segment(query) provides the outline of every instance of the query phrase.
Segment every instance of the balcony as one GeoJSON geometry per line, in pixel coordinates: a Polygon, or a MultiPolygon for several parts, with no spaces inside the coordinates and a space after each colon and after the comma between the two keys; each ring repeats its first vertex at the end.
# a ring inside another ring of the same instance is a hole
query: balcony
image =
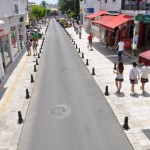
{"type": "Polygon", "coordinates": [[[136,10],[134,11],[139,10],[146,10],[146,12],[150,11],[150,2],[145,3],[147,2],[143,2],[140,0],[134,1],[136,0],[122,0],[122,5],[121,9],[124,10],[136,10]]]}

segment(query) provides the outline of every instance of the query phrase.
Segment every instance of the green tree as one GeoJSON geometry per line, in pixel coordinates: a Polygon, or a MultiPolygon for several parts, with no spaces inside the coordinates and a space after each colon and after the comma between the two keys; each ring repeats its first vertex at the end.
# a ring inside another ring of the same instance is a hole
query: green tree
{"type": "Polygon", "coordinates": [[[42,1],[40,5],[41,6],[45,8],[46,8],[46,2],[44,1],[42,1]]]}
{"type": "Polygon", "coordinates": [[[38,21],[39,20],[43,18],[44,16],[45,18],[46,12],[46,8],[45,8],[41,6],[33,6],[30,12],[31,19],[34,19],[38,21]]]}

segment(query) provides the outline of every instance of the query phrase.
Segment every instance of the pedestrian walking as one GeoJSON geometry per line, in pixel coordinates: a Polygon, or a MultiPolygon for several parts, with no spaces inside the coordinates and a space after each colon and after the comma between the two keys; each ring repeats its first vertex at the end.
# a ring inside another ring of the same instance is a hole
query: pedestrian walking
{"type": "Polygon", "coordinates": [[[81,39],[82,31],[81,25],[78,30],[79,34],[79,39],[81,39]]]}
{"type": "Polygon", "coordinates": [[[36,56],[37,54],[37,44],[35,40],[33,42],[33,54],[34,52],[33,56],[36,56]]]}
{"type": "Polygon", "coordinates": [[[123,75],[124,67],[123,62],[119,62],[116,70],[112,71],[117,74],[116,79],[115,77],[115,81],[117,89],[116,93],[119,94],[122,87],[122,83],[124,80],[123,75]]]}
{"type": "Polygon", "coordinates": [[[137,49],[138,38],[138,34],[136,32],[133,37],[133,45],[132,49],[135,50],[137,49]]]}
{"type": "Polygon", "coordinates": [[[76,23],[76,34],[78,34],[79,25],[76,23]]]}
{"type": "Polygon", "coordinates": [[[89,43],[88,48],[90,47],[92,51],[92,41],[94,38],[91,32],[90,31],[89,37],[88,35],[88,39],[87,37],[89,43]]]}
{"type": "Polygon", "coordinates": [[[34,40],[37,44],[38,43],[39,35],[36,31],[34,34],[34,40]]]}
{"type": "Polygon", "coordinates": [[[28,40],[26,43],[26,47],[28,54],[28,56],[31,55],[31,42],[28,40]]]}
{"type": "Polygon", "coordinates": [[[34,38],[32,33],[30,31],[30,36],[29,37],[31,45],[32,44],[33,38],[34,38]]]}
{"type": "Polygon", "coordinates": [[[130,71],[129,77],[131,85],[131,93],[132,91],[131,95],[134,96],[135,96],[135,84],[138,84],[138,80],[140,79],[140,71],[137,67],[137,63],[135,62],[132,63],[133,67],[130,71]]]}
{"type": "Polygon", "coordinates": [[[148,63],[144,63],[144,65],[141,69],[140,71],[141,77],[141,82],[142,84],[140,88],[141,88],[142,92],[143,95],[145,92],[145,83],[149,82],[148,81],[148,74],[150,74],[150,67],[146,64],[148,63]]]}
{"type": "Polygon", "coordinates": [[[121,38],[120,41],[117,46],[116,48],[118,55],[118,61],[121,61],[122,59],[122,54],[124,49],[124,45],[125,45],[123,41],[122,40],[121,38]]]}

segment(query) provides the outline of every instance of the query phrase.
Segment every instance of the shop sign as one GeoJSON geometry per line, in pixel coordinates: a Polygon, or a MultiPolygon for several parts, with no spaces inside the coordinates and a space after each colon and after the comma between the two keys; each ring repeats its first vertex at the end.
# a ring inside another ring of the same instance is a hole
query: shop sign
{"type": "Polygon", "coordinates": [[[135,20],[138,21],[142,21],[143,19],[143,14],[137,14],[139,15],[135,16],[135,20]]]}
{"type": "Polygon", "coordinates": [[[94,8],[86,8],[85,7],[84,12],[90,13],[94,13],[94,8]]]}
{"type": "Polygon", "coordinates": [[[143,15],[143,22],[148,23],[150,23],[150,15],[143,15]]]}
{"type": "Polygon", "coordinates": [[[136,21],[142,21],[146,23],[150,23],[150,15],[148,14],[138,14],[135,18],[136,21]]]}

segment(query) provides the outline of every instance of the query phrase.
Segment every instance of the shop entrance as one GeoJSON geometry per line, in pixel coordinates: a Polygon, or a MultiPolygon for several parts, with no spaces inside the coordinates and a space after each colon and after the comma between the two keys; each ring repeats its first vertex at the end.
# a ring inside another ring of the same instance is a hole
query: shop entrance
{"type": "Polygon", "coordinates": [[[148,25],[146,25],[145,36],[145,45],[148,47],[146,48],[150,48],[150,24],[148,25]]]}
{"type": "Polygon", "coordinates": [[[10,49],[8,41],[8,36],[6,36],[1,39],[0,40],[0,52],[2,60],[2,64],[5,71],[7,67],[11,61],[10,56],[10,49]]]}

